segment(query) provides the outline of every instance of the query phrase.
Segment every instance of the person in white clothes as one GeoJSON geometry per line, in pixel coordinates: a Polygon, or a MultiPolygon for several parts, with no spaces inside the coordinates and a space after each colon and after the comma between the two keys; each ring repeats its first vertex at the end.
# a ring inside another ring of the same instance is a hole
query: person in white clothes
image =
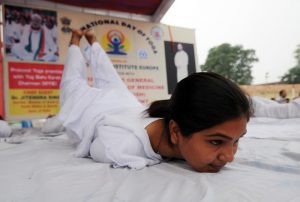
{"type": "Polygon", "coordinates": [[[25,28],[22,35],[19,43],[15,43],[12,47],[11,51],[13,55],[17,58],[21,60],[25,60],[46,61],[56,61],[58,58],[58,48],[56,43],[51,36],[45,29],[42,25],[42,20],[41,16],[37,14],[33,14],[31,18],[31,25],[25,28]]]}
{"type": "Polygon", "coordinates": [[[0,138],[2,138],[9,137],[12,133],[12,129],[8,123],[0,116],[0,138]]]}
{"type": "Polygon", "coordinates": [[[188,54],[183,50],[183,46],[180,42],[178,45],[177,43],[177,51],[174,58],[174,62],[176,67],[177,73],[177,82],[181,81],[184,78],[188,76],[188,67],[189,61],[188,54]]]}
{"type": "Polygon", "coordinates": [[[284,103],[288,103],[287,100],[287,94],[286,90],[282,89],[284,90],[280,90],[279,92],[279,96],[275,99],[276,101],[277,102],[281,104],[284,103]]]}
{"type": "Polygon", "coordinates": [[[19,38],[18,37],[18,33],[17,29],[18,25],[17,24],[11,15],[7,15],[6,18],[4,30],[5,32],[5,42],[6,54],[10,54],[11,53],[11,49],[12,47],[16,42],[19,38]]]}
{"type": "Polygon", "coordinates": [[[116,167],[127,167],[135,169],[139,169],[160,163],[164,158],[170,159],[175,158],[184,160],[194,169],[199,172],[217,172],[229,162],[233,161],[237,148],[239,139],[246,133],[246,125],[252,111],[248,99],[238,86],[229,80],[215,73],[195,73],[180,81],[170,99],[155,101],[148,107],[142,105],[127,88],[117,73],[108,57],[97,41],[93,30],[82,31],[78,30],[73,30],[69,49],[67,55],[60,88],[61,92],[60,96],[61,108],[57,118],[63,123],[63,127],[72,132],[73,140],[77,140],[76,157],[90,157],[97,162],[108,163],[116,167]],[[89,51],[83,56],[79,47],[80,40],[84,34],[90,45],[89,51]],[[93,88],[87,84],[86,60],[91,67],[93,76],[93,88]]]}
{"type": "Polygon", "coordinates": [[[282,119],[295,118],[300,118],[300,98],[295,99],[288,103],[279,103],[279,102],[259,97],[254,96],[252,99],[254,111],[254,116],[257,117],[261,117],[278,118],[282,119]]]}

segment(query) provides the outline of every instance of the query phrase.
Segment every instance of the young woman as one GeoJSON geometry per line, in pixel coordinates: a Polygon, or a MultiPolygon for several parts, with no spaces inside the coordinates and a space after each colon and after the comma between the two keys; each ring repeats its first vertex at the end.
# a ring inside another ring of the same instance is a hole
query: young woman
{"type": "Polygon", "coordinates": [[[108,57],[97,41],[93,31],[89,30],[84,33],[78,30],[74,30],[72,36],[61,84],[61,108],[58,118],[62,121],[73,141],[77,142],[76,156],[81,157],[89,156],[97,162],[109,163],[116,167],[127,167],[138,169],[159,163],[165,158],[175,158],[185,160],[191,167],[200,172],[217,172],[229,162],[233,161],[237,148],[239,139],[246,133],[246,125],[251,113],[251,108],[247,98],[237,85],[226,79],[214,73],[196,73],[191,75],[179,82],[170,100],[164,100],[153,102],[148,108],[142,105],[138,101],[129,91],[118,75],[108,57]],[[79,48],[79,43],[83,34],[91,46],[84,59],[79,48]],[[93,88],[88,85],[86,79],[86,63],[85,58],[91,67],[93,76],[93,88]]]}

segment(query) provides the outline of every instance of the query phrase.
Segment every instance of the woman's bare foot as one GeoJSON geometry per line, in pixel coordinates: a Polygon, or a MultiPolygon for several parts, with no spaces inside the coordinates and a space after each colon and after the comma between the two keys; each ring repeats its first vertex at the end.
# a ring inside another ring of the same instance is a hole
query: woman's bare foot
{"type": "Polygon", "coordinates": [[[70,42],[70,45],[75,45],[79,46],[80,42],[81,39],[84,34],[85,33],[81,30],[72,29],[72,34],[70,42]]]}
{"type": "Polygon", "coordinates": [[[91,45],[95,42],[97,41],[96,36],[96,35],[93,29],[88,29],[85,33],[85,37],[89,44],[91,45]]]}

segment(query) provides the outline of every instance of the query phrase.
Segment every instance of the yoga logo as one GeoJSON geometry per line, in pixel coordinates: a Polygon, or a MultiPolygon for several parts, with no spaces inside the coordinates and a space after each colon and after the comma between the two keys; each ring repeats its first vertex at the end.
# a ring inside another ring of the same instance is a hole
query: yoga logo
{"type": "Polygon", "coordinates": [[[122,32],[118,30],[109,30],[107,34],[103,36],[102,40],[102,44],[104,48],[108,54],[121,55],[127,55],[128,50],[130,45],[128,40],[122,32]]]}

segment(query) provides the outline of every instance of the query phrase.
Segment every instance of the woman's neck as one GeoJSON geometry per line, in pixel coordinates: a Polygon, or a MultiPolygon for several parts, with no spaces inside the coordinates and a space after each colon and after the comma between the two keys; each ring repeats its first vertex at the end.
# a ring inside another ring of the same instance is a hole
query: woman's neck
{"type": "Polygon", "coordinates": [[[163,119],[158,119],[150,124],[145,128],[148,134],[152,148],[154,152],[159,154],[164,157],[171,158],[181,158],[177,149],[177,147],[170,144],[169,141],[167,128],[165,128],[165,124],[163,119]]]}

